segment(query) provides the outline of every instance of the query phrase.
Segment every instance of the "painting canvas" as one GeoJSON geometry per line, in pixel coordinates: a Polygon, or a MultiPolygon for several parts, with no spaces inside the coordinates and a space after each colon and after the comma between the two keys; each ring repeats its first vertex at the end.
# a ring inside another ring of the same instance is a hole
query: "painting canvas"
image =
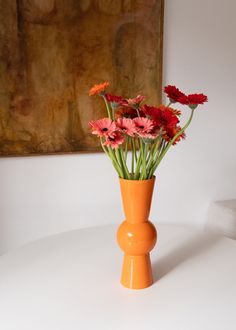
{"type": "Polygon", "coordinates": [[[104,105],[100,100],[88,96],[89,89],[92,85],[105,81],[110,81],[114,92],[129,97],[133,97],[140,93],[147,96],[148,102],[155,105],[160,102],[161,88],[162,52],[163,0],[14,0],[8,1],[0,0],[0,156],[46,154],[80,152],[92,152],[100,150],[99,142],[89,132],[88,121],[105,115],[104,105]]]}

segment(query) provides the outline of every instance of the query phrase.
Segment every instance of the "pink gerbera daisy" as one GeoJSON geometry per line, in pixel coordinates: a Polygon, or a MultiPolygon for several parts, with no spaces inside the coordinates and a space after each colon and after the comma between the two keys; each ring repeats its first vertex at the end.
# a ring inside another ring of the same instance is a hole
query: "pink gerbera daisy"
{"type": "Polygon", "coordinates": [[[119,145],[123,144],[124,140],[125,140],[123,135],[119,132],[118,131],[114,132],[113,136],[107,136],[105,142],[103,144],[104,146],[108,146],[112,148],[112,149],[116,149],[120,146],[119,145]]]}
{"type": "Polygon", "coordinates": [[[148,136],[152,131],[154,127],[153,121],[145,117],[137,117],[133,119],[134,122],[136,127],[136,131],[139,136],[144,138],[148,137],[148,136]]]}
{"type": "Polygon", "coordinates": [[[124,106],[139,106],[139,105],[145,98],[145,96],[139,95],[138,94],[135,98],[131,98],[124,100],[125,101],[121,104],[124,106]]]}
{"type": "Polygon", "coordinates": [[[110,119],[108,118],[105,118],[94,121],[90,121],[89,124],[89,125],[92,131],[92,134],[94,134],[100,137],[102,137],[113,136],[115,132],[116,128],[116,126],[114,122],[110,119]]]}
{"type": "Polygon", "coordinates": [[[136,132],[136,128],[135,124],[132,119],[128,118],[118,118],[116,122],[116,125],[119,131],[124,133],[128,135],[133,137],[136,132]]]}

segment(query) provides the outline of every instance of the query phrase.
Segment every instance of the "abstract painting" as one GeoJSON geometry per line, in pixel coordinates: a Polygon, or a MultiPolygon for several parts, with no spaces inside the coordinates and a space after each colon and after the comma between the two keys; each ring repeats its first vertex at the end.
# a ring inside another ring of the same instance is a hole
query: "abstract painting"
{"type": "Polygon", "coordinates": [[[105,115],[104,105],[99,99],[88,97],[88,91],[92,85],[109,80],[115,92],[128,97],[133,97],[141,93],[147,96],[149,103],[156,104],[160,102],[162,74],[163,0],[157,0],[9,0],[0,0],[0,156],[38,155],[77,152],[92,152],[99,151],[100,147],[96,138],[89,133],[88,121],[105,115]]]}

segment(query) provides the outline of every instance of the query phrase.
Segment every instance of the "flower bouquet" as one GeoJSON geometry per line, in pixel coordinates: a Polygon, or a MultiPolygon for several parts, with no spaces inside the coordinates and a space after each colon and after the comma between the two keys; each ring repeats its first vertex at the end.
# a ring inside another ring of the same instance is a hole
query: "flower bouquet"
{"type": "Polygon", "coordinates": [[[207,96],[203,94],[191,94],[187,95],[174,86],[168,85],[163,89],[169,100],[169,104],[156,106],[144,104],[145,96],[139,95],[134,98],[127,98],[107,93],[108,81],[90,88],[89,96],[97,95],[103,98],[108,117],[89,122],[92,133],[99,138],[104,151],[111,160],[120,180],[121,192],[126,219],[119,227],[117,236],[119,245],[125,253],[121,281],[124,286],[134,289],[146,288],[152,284],[152,273],[149,253],[156,243],[157,235],[155,227],[148,219],[155,179],[154,173],[169,149],[186,137],[185,132],[192,120],[196,108],[207,101],[207,96]],[[185,105],[190,109],[190,114],[186,123],[181,128],[180,123],[181,111],[172,107],[177,103],[185,105]]]}

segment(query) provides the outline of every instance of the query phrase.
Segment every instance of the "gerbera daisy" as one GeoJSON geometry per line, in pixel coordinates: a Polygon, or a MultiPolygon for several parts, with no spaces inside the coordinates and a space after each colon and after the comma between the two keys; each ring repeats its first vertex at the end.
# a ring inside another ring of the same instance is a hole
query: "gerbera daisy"
{"type": "Polygon", "coordinates": [[[139,95],[138,94],[135,98],[131,98],[124,100],[124,103],[123,101],[122,105],[127,106],[131,106],[135,107],[139,106],[141,102],[145,99],[145,96],[139,95]]]}
{"type": "Polygon", "coordinates": [[[172,109],[173,114],[177,116],[180,116],[181,115],[181,111],[177,109],[169,108],[172,109]]]}
{"type": "MultiPolygon", "coordinates": [[[[137,113],[136,109],[129,107],[125,107],[123,108],[119,108],[116,112],[115,114],[116,118],[132,118],[130,119],[137,117],[137,113]]],[[[142,116],[145,114],[141,111],[139,111],[140,116],[142,116]]]]}
{"type": "Polygon", "coordinates": [[[177,117],[174,113],[173,109],[169,107],[163,106],[165,105],[160,105],[159,109],[161,110],[160,115],[160,117],[158,119],[160,123],[161,126],[168,127],[172,127],[179,123],[179,119],[177,117]]]}
{"type": "Polygon", "coordinates": [[[141,109],[145,114],[146,115],[152,118],[154,116],[158,114],[159,114],[160,110],[159,108],[152,106],[150,106],[146,104],[144,104],[141,108],[141,109]]]}
{"type": "Polygon", "coordinates": [[[145,117],[137,117],[133,119],[134,124],[135,122],[136,130],[137,134],[141,137],[144,138],[148,137],[148,133],[149,135],[152,131],[154,127],[153,121],[145,117]]]}
{"type": "MultiPolygon", "coordinates": [[[[167,127],[164,135],[163,136],[163,137],[168,143],[181,129],[181,127],[177,126],[173,127],[167,127]]],[[[176,141],[172,144],[175,145],[181,140],[186,138],[186,134],[184,132],[175,140],[176,141]]]]}
{"type": "Polygon", "coordinates": [[[154,121],[154,125],[160,128],[161,127],[165,128],[164,129],[168,126],[175,126],[179,121],[179,120],[175,114],[175,110],[169,107],[163,106],[165,105],[161,105],[158,107],[154,107],[146,105],[145,104],[142,108],[142,109],[147,116],[148,116],[154,121]]]}
{"type": "Polygon", "coordinates": [[[116,126],[114,122],[110,119],[108,118],[105,118],[94,121],[90,121],[89,124],[89,125],[92,131],[92,134],[94,134],[100,137],[102,137],[113,136],[115,132],[116,128],[116,126]]]}
{"type": "Polygon", "coordinates": [[[116,149],[120,146],[119,145],[123,144],[124,140],[125,140],[123,135],[119,132],[118,131],[114,132],[113,136],[107,136],[105,142],[103,144],[104,146],[108,146],[112,148],[112,149],[116,149]]]}
{"type": "Polygon", "coordinates": [[[89,92],[89,96],[96,95],[104,93],[104,92],[109,85],[111,83],[107,82],[106,82],[99,84],[95,85],[91,88],[89,92]]]}
{"type": "Polygon", "coordinates": [[[133,137],[136,132],[136,128],[135,124],[132,119],[126,118],[118,118],[116,122],[116,125],[119,131],[124,133],[128,135],[133,137]]]}
{"type": "Polygon", "coordinates": [[[169,85],[164,88],[164,92],[166,93],[168,98],[169,98],[171,103],[179,102],[179,98],[183,96],[185,96],[185,94],[179,90],[176,86],[169,85]]]}
{"type": "Polygon", "coordinates": [[[186,95],[179,98],[179,103],[186,105],[189,105],[190,108],[194,109],[200,104],[202,104],[208,101],[208,100],[207,96],[201,93],[202,94],[191,94],[187,96],[186,95]]]}
{"type": "Polygon", "coordinates": [[[124,100],[125,99],[121,96],[114,95],[106,93],[105,96],[107,100],[108,101],[112,103],[117,103],[119,104],[123,102],[124,100]]]}
{"type": "Polygon", "coordinates": [[[156,129],[155,130],[155,126],[154,129],[153,129],[148,133],[146,134],[145,138],[151,140],[153,140],[157,138],[159,134],[160,131],[156,129]]]}

